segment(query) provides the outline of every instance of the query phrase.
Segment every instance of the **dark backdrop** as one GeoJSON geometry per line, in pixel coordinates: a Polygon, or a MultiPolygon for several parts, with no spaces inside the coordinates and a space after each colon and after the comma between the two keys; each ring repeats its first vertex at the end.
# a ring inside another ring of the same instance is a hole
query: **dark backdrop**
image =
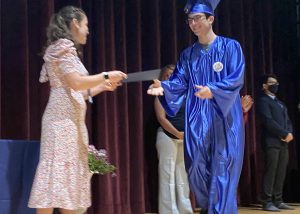
{"type": "MultiPolygon", "coordinates": [[[[63,6],[71,4],[82,7],[88,13],[90,33],[87,44],[84,48],[84,63],[91,74],[118,68],[128,73],[157,68],[176,61],[181,51],[195,40],[184,20],[183,1],[175,0],[45,0],[1,0],[0,69],[0,138],[12,139],[39,140],[41,119],[48,97],[49,89],[47,85],[38,82],[42,61],[41,52],[46,40],[45,29],[52,13],[63,6]]],[[[125,84],[115,92],[103,93],[96,98],[94,104],[88,107],[87,121],[91,142],[99,148],[106,148],[113,163],[118,166],[117,177],[97,176],[93,177],[93,206],[89,209],[89,214],[116,214],[120,213],[138,214],[157,210],[157,161],[155,143],[157,123],[153,111],[153,98],[145,93],[150,82],[125,84]]],[[[287,104],[296,132],[296,141],[299,136],[299,114],[296,107],[299,96],[299,36],[297,39],[296,0],[222,0],[216,12],[215,31],[220,35],[231,37],[241,42],[246,60],[245,86],[240,94],[250,94],[256,99],[259,90],[258,79],[262,73],[277,73],[281,84],[279,97],[287,104]]],[[[245,204],[257,202],[260,192],[263,163],[259,138],[260,131],[253,107],[250,113],[246,131],[246,145],[244,163],[240,184],[240,203],[245,204]]],[[[290,161],[285,188],[285,200],[290,201],[300,201],[300,188],[297,152],[300,151],[300,146],[294,141],[290,146],[290,161]]]]}

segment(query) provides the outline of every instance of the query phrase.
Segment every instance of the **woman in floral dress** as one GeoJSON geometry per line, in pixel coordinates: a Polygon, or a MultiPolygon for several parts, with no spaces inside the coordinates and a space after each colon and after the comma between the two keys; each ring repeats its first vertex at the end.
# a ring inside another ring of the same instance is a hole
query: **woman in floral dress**
{"type": "Polygon", "coordinates": [[[48,45],[43,58],[45,62],[42,68],[40,78],[40,82],[50,82],[51,90],[49,100],[42,119],[42,125],[40,159],[33,185],[29,202],[29,207],[37,208],[37,214],[49,214],[53,213],[53,208],[59,208],[62,214],[74,214],[76,209],[89,207],[91,204],[90,181],[90,174],[88,166],[88,135],[85,123],[86,108],[86,104],[85,100],[104,91],[112,91],[117,87],[122,79],[126,78],[126,74],[120,71],[111,71],[89,76],[87,71],[78,56],[78,46],[86,43],[88,33],[88,20],[83,10],[72,6],[68,6],[63,8],[57,13],[53,15],[47,30],[48,41],[48,45]]]}

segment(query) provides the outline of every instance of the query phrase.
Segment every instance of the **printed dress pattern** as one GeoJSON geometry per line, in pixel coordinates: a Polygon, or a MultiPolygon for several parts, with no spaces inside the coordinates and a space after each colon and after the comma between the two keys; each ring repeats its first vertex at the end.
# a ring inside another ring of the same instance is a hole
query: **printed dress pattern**
{"type": "Polygon", "coordinates": [[[42,119],[42,128],[41,139],[40,158],[33,185],[29,202],[29,207],[36,208],[41,208],[56,207],[74,210],[83,207],[89,207],[91,204],[90,181],[91,176],[88,166],[88,152],[87,148],[88,142],[88,135],[85,123],[86,105],[83,95],[80,91],[75,91],[66,85],[63,76],[69,73],[76,72],[82,75],[88,75],[87,71],[81,62],[78,56],[73,42],[66,39],[59,39],[47,48],[44,57],[45,62],[41,71],[40,82],[45,82],[49,81],[51,88],[49,100],[42,119]]]}

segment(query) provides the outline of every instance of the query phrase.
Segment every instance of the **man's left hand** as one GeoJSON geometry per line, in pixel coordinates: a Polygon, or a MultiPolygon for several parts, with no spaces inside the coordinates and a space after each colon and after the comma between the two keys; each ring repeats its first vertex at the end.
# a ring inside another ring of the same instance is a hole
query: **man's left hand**
{"type": "Polygon", "coordinates": [[[212,99],[213,97],[213,95],[209,87],[200,85],[195,85],[196,88],[199,89],[196,93],[195,91],[195,96],[199,97],[201,99],[212,99]]]}

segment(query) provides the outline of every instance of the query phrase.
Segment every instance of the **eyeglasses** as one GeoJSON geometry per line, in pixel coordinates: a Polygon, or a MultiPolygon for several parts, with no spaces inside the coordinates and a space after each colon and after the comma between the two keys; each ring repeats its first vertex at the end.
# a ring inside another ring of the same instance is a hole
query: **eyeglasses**
{"type": "Polygon", "coordinates": [[[198,15],[193,17],[188,17],[186,20],[186,22],[187,24],[191,24],[194,23],[192,22],[197,23],[207,18],[205,17],[207,16],[202,15],[198,15]]]}

